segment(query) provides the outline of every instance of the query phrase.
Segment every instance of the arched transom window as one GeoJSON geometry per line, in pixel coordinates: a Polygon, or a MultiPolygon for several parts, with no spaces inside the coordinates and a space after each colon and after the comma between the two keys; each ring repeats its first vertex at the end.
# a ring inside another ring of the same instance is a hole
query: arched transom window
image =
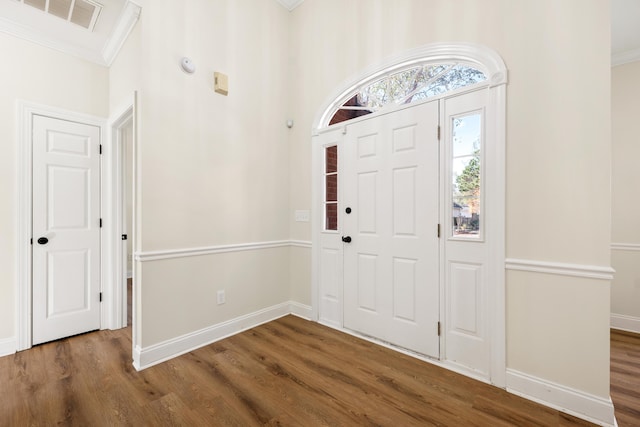
{"type": "Polygon", "coordinates": [[[487,80],[487,76],[482,71],[464,64],[452,62],[450,63],[429,63],[416,66],[415,64],[407,68],[385,76],[356,90],[343,105],[337,108],[329,123],[331,125],[372,113],[393,105],[407,104],[442,95],[460,88],[481,83],[487,80]]]}

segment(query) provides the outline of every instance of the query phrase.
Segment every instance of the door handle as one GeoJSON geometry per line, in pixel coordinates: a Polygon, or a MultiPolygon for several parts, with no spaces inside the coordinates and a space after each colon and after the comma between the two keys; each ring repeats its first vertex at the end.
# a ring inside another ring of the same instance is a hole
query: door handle
{"type": "Polygon", "coordinates": [[[352,240],[353,239],[349,236],[343,236],[342,239],[342,241],[346,243],[350,243],[352,240]]]}
{"type": "Polygon", "coordinates": [[[41,237],[37,239],[37,243],[42,245],[47,244],[49,240],[48,239],[47,237],[41,237]]]}

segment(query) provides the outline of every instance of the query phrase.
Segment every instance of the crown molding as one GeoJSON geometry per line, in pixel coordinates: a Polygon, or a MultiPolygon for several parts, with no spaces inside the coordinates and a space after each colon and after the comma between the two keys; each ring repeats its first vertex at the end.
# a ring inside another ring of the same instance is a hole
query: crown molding
{"type": "Polygon", "coordinates": [[[290,11],[291,11],[301,4],[304,0],[275,0],[279,3],[285,8],[290,11]]]}
{"type": "Polygon", "coordinates": [[[102,51],[102,58],[106,65],[110,66],[113,62],[140,17],[141,7],[135,3],[128,1],[120,17],[116,23],[113,32],[106,42],[102,51]]]}
{"type": "Polygon", "coordinates": [[[73,56],[82,58],[100,65],[106,65],[99,54],[92,49],[87,48],[83,46],[76,46],[71,44],[50,39],[35,31],[32,28],[22,25],[4,17],[0,17],[0,31],[15,37],[49,48],[69,54],[73,56]]]}
{"type": "Polygon", "coordinates": [[[613,54],[612,53],[611,64],[612,67],[640,60],[640,48],[635,49],[613,54]]]}
{"type": "MultiPolygon", "coordinates": [[[[65,33],[66,37],[56,38],[50,37],[47,32],[38,27],[33,27],[13,18],[24,15],[14,15],[11,19],[0,15],[0,31],[21,39],[77,57],[102,66],[110,66],[138,20],[141,12],[141,7],[131,1],[127,1],[120,15],[114,24],[111,32],[103,41],[99,38],[93,38],[89,41],[84,40],[80,43],[72,42],[80,37],[86,37],[89,33],[73,27],[65,33]]],[[[57,22],[57,18],[50,20],[48,16],[42,15],[42,17],[37,15],[40,24],[46,22],[49,29],[56,29],[60,32],[67,31],[68,23],[57,22]]],[[[12,3],[2,5],[5,9],[15,7],[12,3]]]]}

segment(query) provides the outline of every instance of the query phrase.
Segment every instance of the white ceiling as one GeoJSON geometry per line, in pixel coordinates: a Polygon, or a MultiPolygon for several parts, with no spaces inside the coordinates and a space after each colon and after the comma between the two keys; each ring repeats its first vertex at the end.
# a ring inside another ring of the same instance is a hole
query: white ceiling
{"type": "Polygon", "coordinates": [[[612,0],[611,5],[611,35],[612,65],[617,65],[628,62],[640,60],[640,0],[612,0]]]}
{"type": "MultiPolygon", "coordinates": [[[[140,11],[140,7],[128,0],[96,0],[104,6],[93,32],[23,4],[18,0],[0,0],[0,30],[25,39],[72,54],[102,65],[110,65],[127,36],[137,21],[140,11]]],[[[611,0],[611,42],[612,66],[628,62],[640,60],[640,0],[611,0]]],[[[291,11],[301,4],[304,0],[277,0],[283,7],[291,11]]]]}
{"type": "Polygon", "coordinates": [[[103,7],[92,31],[47,13],[31,6],[23,4],[20,0],[0,0],[0,31],[58,50],[77,56],[102,65],[109,66],[115,57],[138,18],[141,8],[128,0],[97,0],[103,7]]]}

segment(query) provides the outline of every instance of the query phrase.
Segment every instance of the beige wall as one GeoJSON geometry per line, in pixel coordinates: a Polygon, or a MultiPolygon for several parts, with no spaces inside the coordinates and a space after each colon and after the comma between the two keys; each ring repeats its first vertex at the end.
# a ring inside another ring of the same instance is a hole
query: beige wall
{"type": "Polygon", "coordinates": [[[638,185],[640,181],[640,168],[637,163],[640,158],[640,136],[637,130],[637,123],[640,116],[640,61],[630,63],[612,68],[612,193],[613,197],[612,210],[612,243],[631,245],[627,250],[613,249],[612,254],[612,264],[616,271],[611,294],[611,311],[613,315],[619,315],[631,318],[632,323],[627,328],[635,324],[635,331],[640,333],[640,258],[640,197],[638,197],[638,185]]]}
{"type": "MultiPolygon", "coordinates": [[[[144,252],[287,239],[310,240],[310,224],[293,222],[292,209],[310,209],[310,137],[312,120],[331,93],[365,68],[403,50],[437,41],[477,42],[498,51],[509,68],[507,120],[507,257],[600,266],[609,266],[610,222],[610,132],[609,3],[601,0],[494,0],[478,1],[420,0],[307,0],[290,14],[273,0],[194,0],[187,2],[141,0],[142,18],[109,73],[106,69],[0,34],[0,50],[21,66],[0,68],[0,112],[4,118],[0,132],[5,150],[0,163],[5,209],[0,210],[0,256],[5,274],[0,279],[0,339],[14,337],[16,155],[14,102],[18,98],[106,117],[128,101],[133,90],[138,90],[139,174],[141,189],[137,203],[137,250],[144,252]],[[229,97],[213,93],[213,70],[229,74],[229,97]],[[181,56],[190,56],[198,68],[194,75],[186,75],[177,67],[181,56]],[[290,132],[283,124],[289,117],[296,121],[290,132]]],[[[285,301],[311,302],[309,248],[281,248],[140,263],[137,344],[144,347],[285,301]],[[228,303],[217,307],[214,292],[225,288],[228,303]]],[[[510,272],[507,276],[507,355],[510,368],[602,397],[608,396],[608,282],[526,272],[510,272]]]]}
{"type": "Polygon", "coordinates": [[[191,2],[143,1],[141,73],[144,77],[140,97],[140,122],[142,190],[142,251],[273,240],[288,238],[288,156],[286,118],[286,103],[282,94],[287,92],[287,68],[288,13],[275,2],[252,0],[191,2]],[[213,71],[228,73],[230,89],[228,97],[213,92],[213,71]],[[198,68],[194,75],[186,75],[178,65],[181,56],[189,56],[198,68]]]}
{"type": "MultiPolygon", "coordinates": [[[[142,78],[141,71],[141,56],[142,50],[141,42],[142,24],[139,20],[132,30],[109,70],[110,86],[109,102],[110,106],[110,118],[115,119],[134,103],[134,93],[140,91],[142,78]]],[[[139,236],[134,236],[134,232],[139,232],[140,226],[134,227],[133,208],[133,185],[135,181],[133,173],[135,134],[136,127],[133,125],[131,140],[127,140],[126,155],[127,159],[126,184],[130,192],[127,196],[127,215],[131,220],[128,224],[128,237],[127,250],[129,258],[135,251],[134,243],[139,244],[139,236]]],[[[136,317],[133,321],[134,333],[132,338],[137,339],[141,336],[140,332],[141,326],[140,316],[142,312],[140,306],[139,286],[134,287],[137,294],[133,296],[134,312],[136,317]]],[[[140,121],[138,108],[135,108],[134,124],[140,121]]],[[[129,260],[126,269],[133,271],[134,265],[129,266],[129,260]]]]}
{"type": "Polygon", "coordinates": [[[107,118],[109,85],[107,68],[95,65],[79,59],[0,33],[0,50],[3,56],[3,64],[0,68],[0,142],[3,154],[0,158],[0,193],[1,197],[0,222],[0,258],[2,275],[0,275],[0,340],[15,339],[17,244],[16,238],[18,220],[17,215],[17,150],[18,144],[16,126],[17,109],[16,101],[21,100],[107,118]]]}
{"type": "Polygon", "coordinates": [[[507,348],[508,368],[578,390],[582,390],[605,398],[609,397],[609,302],[610,286],[607,281],[509,270],[507,274],[507,348]]]}
{"type": "MultiPolygon", "coordinates": [[[[295,78],[290,89],[292,117],[296,122],[290,141],[291,163],[291,205],[297,208],[310,207],[310,133],[313,119],[330,95],[364,69],[396,53],[431,42],[462,41],[483,44],[500,53],[510,71],[507,98],[507,256],[511,258],[603,266],[609,266],[610,218],[609,162],[610,156],[610,52],[609,3],[600,0],[544,1],[509,0],[465,1],[429,0],[365,1],[355,0],[307,0],[292,13],[291,61],[295,78]]],[[[608,282],[531,273],[516,273],[507,275],[508,367],[603,397],[609,394],[607,313],[608,309],[608,282]],[[546,334],[544,316],[554,320],[555,329],[564,333],[546,334]]],[[[291,223],[292,239],[310,240],[310,228],[305,223],[291,223]]],[[[301,282],[294,294],[310,301],[310,284],[301,282]]]]}
{"type": "MultiPolygon", "coordinates": [[[[281,240],[289,238],[289,165],[287,117],[288,57],[289,13],[275,1],[247,0],[206,0],[183,2],[149,0],[141,2],[140,41],[140,69],[139,116],[140,160],[139,167],[140,185],[138,247],[142,252],[281,240]],[[213,71],[223,72],[229,76],[229,96],[223,96],[213,92],[213,71]],[[182,56],[191,57],[197,71],[189,76],[180,69],[179,62],[182,56]]],[[[289,300],[289,250],[271,249],[141,263],[140,272],[141,328],[137,344],[144,347],[289,300]],[[216,290],[226,290],[226,305],[216,305],[216,290]]]]}
{"type": "MultiPolygon", "coordinates": [[[[132,30],[109,70],[110,86],[110,114],[112,119],[121,114],[134,102],[134,92],[139,91],[141,78],[140,73],[141,66],[140,62],[141,54],[141,31],[142,25],[139,21],[132,30]]],[[[126,214],[128,239],[127,244],[127,272],[132,272],[133,268],[132,260],[133,250],[133,150],[133,122],[124,129],[125,161],[126,214]]]]}
{"type": "Polygon", "coordinates": [[[141,295],[143,315],[141,319],[142,347],[147,347],[153,344],[194,332],[289,300],[287,281],[287,248],[276,248],[184,258],[161,261],[143,262],[141,268],[142,278],[141,295]],[[227,303],[221,306],[216,305],[216,293],[220,288],[225,290],[227,303]]]}
{"type": "Polygon", "coordinates": [[[126,40],[116,58],[109,69],[109,87],[110,91],[109,96],[109,111],[111,115],[123,113],[122,109],[125,109],[132,104],[133,92],[140,89],[141,74],[140,75],[141,67],[140,61],[141,57],[141,33],[142,23],[138,22],[134,27],[126,40]]]}

